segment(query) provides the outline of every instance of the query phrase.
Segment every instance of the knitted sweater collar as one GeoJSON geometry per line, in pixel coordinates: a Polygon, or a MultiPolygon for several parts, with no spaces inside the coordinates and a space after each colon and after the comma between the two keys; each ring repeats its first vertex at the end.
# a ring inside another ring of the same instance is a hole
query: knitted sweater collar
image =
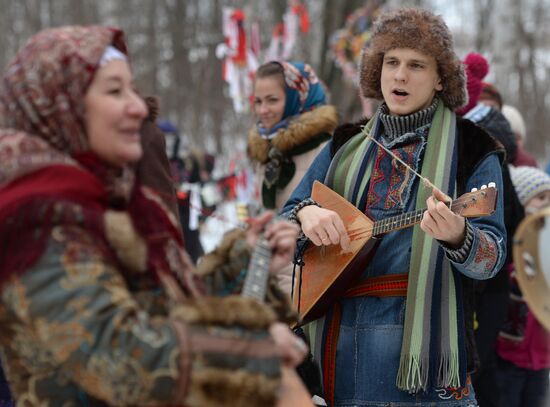
{"type": "Polygon", "coordinates": [[[387,106],[384,102],[380,108],[380,113],[379,117],[383,127],[383,135],[384,141],[391,143],[404,134],[413,133],[419,128],[429,125],[431,122],[438,104],[438,98],[434,98],[434,100],[430,106],[422,110],[406,116],[396,116],[390,114],[387,106]]]}

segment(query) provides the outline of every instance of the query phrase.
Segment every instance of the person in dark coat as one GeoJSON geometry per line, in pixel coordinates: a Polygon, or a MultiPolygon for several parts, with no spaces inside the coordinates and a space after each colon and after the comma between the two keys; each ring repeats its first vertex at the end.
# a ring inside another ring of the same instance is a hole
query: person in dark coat
{"type": "Polygon", "coordinates": [[[505,321],[510,288],[507,269],[512,262],[512,236],[524,216],[524,211],[513,186],[507,164],[515,159],[518,151],[515,136],[508,122],[502,113],[496,107],[499,103],[489,105],[479,101],[483,86],[482,79],[487,74],[489,67],[484,57],[475,53],[471,53],[466,56],[464,63],[466,68],[469,103],[460,112],[463,116],[483,128],[503,145],[506,153],[506,160],[503,164],[502,168],[503,190],[500,194],[503,200],[505,225],[507,234],[507,255],[504,265],[492,279],[488,280],[475,282],[476,291],[475,304],[477,327],[475,334],[476,345],[479,359],[479,368],[472,376],[472,380],[476,393],[477,400],[480,407],[496,407],[500,406],[499,394],[496,390],[496,340],[501,327],[505,321]]]}

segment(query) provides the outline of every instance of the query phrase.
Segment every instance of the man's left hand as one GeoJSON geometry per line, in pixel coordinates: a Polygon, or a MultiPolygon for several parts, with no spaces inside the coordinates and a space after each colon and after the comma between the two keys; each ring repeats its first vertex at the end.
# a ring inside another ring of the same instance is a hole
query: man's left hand
{"type": "Polygon", "coordinates": [[[455,249],[460,247],[464,241],[466,227],[465,218],[454,213],[443,201],[448,200],[448,197],[438,189],[434,188],[433,193],[427,200],[427,209],[424,214],[420,225],[421,229],[436,239],[447,243],[450,247],[455,249]]]}

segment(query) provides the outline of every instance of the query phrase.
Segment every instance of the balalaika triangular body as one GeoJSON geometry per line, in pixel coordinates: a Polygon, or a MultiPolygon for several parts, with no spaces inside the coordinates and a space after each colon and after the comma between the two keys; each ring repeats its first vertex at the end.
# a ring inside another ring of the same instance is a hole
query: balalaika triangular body
{"type": "MultiPolygon", "coordinates": [[[[293,304],[300,314],[302,324],[312,321],[324,315],[330,306],[350,288],[363,272],[374,253],[380,237],[388,232],[409,227],[420,222],[425,210],[417,210],[377,221],[373,221],[343,197],[322,183],[314,181],[311,196],[321,207],[335,211],[342,219],[350,239],[350,250],[346,252],[339,245],[317,246],[310,243],[303,256],[303,267],[297,274],[294,284],[293,304]]],[[[453,212],[466,217],[486,216],[492,214],[496,207],[497,189],[490,186],[474,192],[467,193],[453,201],[450,208],[453,212]]]]}

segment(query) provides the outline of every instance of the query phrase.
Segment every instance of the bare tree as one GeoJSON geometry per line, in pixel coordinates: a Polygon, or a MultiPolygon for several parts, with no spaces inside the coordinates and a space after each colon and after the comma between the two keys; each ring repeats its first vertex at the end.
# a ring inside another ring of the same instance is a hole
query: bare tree
{"type": "MultiPolygon", "coordinates": [[[[0,0],[0,26],[4,35],[0,39],[0,67],[5,66],[25,40],[40,29],[57,25],[98,23],[120,26],[126,33],[134,71],[140,91],[145,94],[157,94],[161,100],[161,114],[175,122],[188,142],[224,154],[243,148],[246,132],[253,122],[251,114],[236,114],[228,97],[226,85],[222,81],[222,62],[215,57],[214,51],[217,44],[223,41],[221,15],[223,6],[244,8],[248,23],[257,22],[260,28],[262,50],[268,47],[275,25],[281,21],[286,8],[286,1],[276,0],[119,0],[18,0],[0,0]]],[[[455,8],[455,18],[474,22],[472,33],[461,27],[460,35],[455,36],[462,50],[482,52],[488,57],[494,81],[501,90],[507,103],[516,105],[525,116],[528,127],[527,148],[543,159],[550,142],[546,129],[550,127],[550,116],[546,115],[550,102],[547,91],[550,87],[550,47],[549,0],[472,0],[469,7],[455,8]]],[[[335,66],[329,47],[331,37],[336,30],[342,28],[348,15],[365,4],[366,0],[304,0],[312,18],[310,32],[300,34],[292,59],[309,62],[330,90],[331,102],[337,106],[342,120],[347,122],[361,114],[357,87],[344,80],[341,70],[335,66]]],[[[432,7],[432,0],[386,0],[389,6],[432,7]]]]}
{"type": "Polygon", "coordinates": [[[495,82],[503,94],[506,103],[514,105],[521,111],[526,121],[528,134],[526,148],[537,155],[542,163],[548,158],[544,155],[549,138],[546,130],[550,121],[545,113],[550,106],[547,95],[549,80],[548,71],[550,67],[550,62],[545,55],[549,49],[547,38],[549,33],[548,22],[548,0],[500,0],[499,5],[495,8],[491,46],[492,56],[490,61],[491,69],[494,73],[495,82]]]}
{"type": "Polygon", "coordinates": [[[492,38],[491,25],[491,16],[494,9],[495,0],[477,0],[473,2],[474,10],[474,15],[476,26],[475,45],[475,49],[482,51],[486,50],[490,46],[492,38]]]}

